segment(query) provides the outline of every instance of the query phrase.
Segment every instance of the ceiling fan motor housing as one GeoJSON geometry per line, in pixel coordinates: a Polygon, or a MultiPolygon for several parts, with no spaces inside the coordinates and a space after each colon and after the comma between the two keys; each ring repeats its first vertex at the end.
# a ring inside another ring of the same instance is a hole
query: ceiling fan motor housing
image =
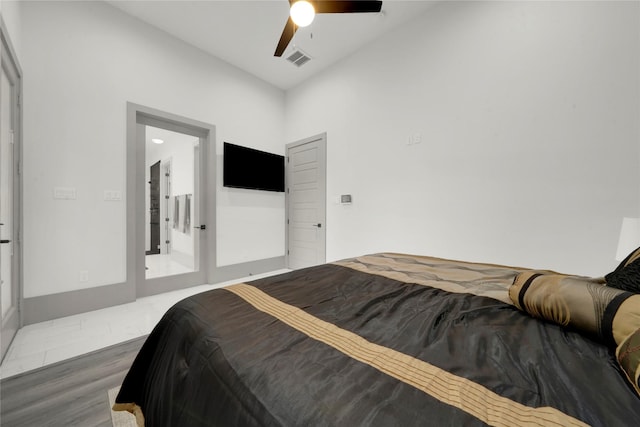
{"type": "MultiPolygon", "coordinates": [[[[332,0],[318,0],[307,2],[312,4],[312,9],[315,9],[315,13],[377,13],[381,11],[382,5],[382,1],[357,0],[348,1],[332,0]]],[[[281,57],[295,34],[298,27],[290,14],[284,28],[274,54],[277,57],[281,57]]],[[[292,2],[291,10],[293,14],[293,8],[299,3],[303,3],[302,1],[292,2]]]]}

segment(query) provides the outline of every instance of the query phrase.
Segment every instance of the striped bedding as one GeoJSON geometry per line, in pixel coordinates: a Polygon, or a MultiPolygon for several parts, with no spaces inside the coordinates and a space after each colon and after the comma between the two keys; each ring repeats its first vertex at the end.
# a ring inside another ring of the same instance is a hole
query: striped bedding
{"type": "Polygon", "coordinates": [[[400,254],[382,253],[340,261],[202,293],[183,300],[168,311],[150,335],[125,379],[113,409],[133,411],[140,426],[451,426],[609,426],[640,425],[640,399],[618,368],[612,349],[577,332],[534,318],[514,307],[508,293],[515,277],[526,269],[400,254]]]}

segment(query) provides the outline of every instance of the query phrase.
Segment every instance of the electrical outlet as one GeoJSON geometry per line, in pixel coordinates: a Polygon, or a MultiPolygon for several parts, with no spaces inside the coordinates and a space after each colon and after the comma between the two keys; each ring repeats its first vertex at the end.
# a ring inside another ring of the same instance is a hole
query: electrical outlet
{"type": "Polygon", "coordinates": [[[107,201],[118,201],[122,199],[122,195],[121,191],[115,190],[104,190],[104,200],[107,201]]]}
{"type": "Polygon", "coordinates": [[[89,280],[89,274],[88,270],[80,270],[79,275],[79,280],[81,283],[88,282],[89,280]]]}

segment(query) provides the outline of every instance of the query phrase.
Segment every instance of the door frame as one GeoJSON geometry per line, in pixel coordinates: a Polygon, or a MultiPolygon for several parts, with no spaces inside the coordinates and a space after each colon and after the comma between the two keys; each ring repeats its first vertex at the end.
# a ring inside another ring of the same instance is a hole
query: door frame
{"type": "Polygon", "coordinates": [[[322,216],[320,223],[324,225],[320,230],[324,244],[323,258],[322,263],[326,262],[326,239],[327,223],[326,219],[327,197],[326,193],[327,189],[326,181],[327,175],[327,134],[324,132],[286,145],[286,151],[285,184],[286,188],[285,197],[285,260],[287,268],[290,268],[289,255],[289,230],[290,226],[289,221],[290,197],[289,188],[289,175],[290,169],[289,164],[290,154],[290,150],[309,143],[318,142],[321,148],[321,170],[324,193],[320,196],[324,198],[321,201],[323,206],[321,210],[322,216]]]}
{"type": "Polygon", "coordinates": [[[23,201],[22,161],[23,157],[22,132],[22,79],[23,73],[3,19],[0,15],[0,62],[3,68],[6,61],[9,65],[15,92],[15,103],[11,106],[14,108],[13,127],[13,219],[13,228],[12,232],[13,246],[12,275],[12,285],[16,298],[15,314],[17,321],[16,328],[8,342],[5,346],[6,339],[4,325],[2,321],[2,334],[3,350],[0,350],[0,360],[2,360],[18,329],[23,326],[23,254],[22,237],[24,232],[22,219],[23,201]]]}
{"type": "Polygon", "coordinates": [[[191,119],[152,108],[128,102],[127,107],[127,242],[126,259],[127,282],[129,289],[134,289],[136,297],[148,296],[207,283],[214,277],[216,266],[216,147],[215,126],[210,124],[191,119]],[[200,188],[196,187],[194,193],[199,190],[201,219],[198,225],[205,224],[206,230],[193,231],[200,233],[200,257],[202,261],[197,272],[182,274],[155,279],[145,279],[145,202],[144,179],[138,179],[145,174],[145,145],[144,130],[147,125],[187,134],[200,138],[200,164],[202,168],[200,188]]]}

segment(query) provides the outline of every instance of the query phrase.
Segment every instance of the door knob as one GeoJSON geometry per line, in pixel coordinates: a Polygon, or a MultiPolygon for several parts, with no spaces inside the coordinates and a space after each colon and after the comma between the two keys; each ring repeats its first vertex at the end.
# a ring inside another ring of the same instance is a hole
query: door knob
{"type": "Polygon", "coordinates": [[[0,239],[0,244],[4,244],[12,242],[10,241],[12,240],[3,239],[1,241],[0,239]]]}
{"type": "Polygon", "coordinates": [[[319,223],[315,225],[317,228],[321,228],[323,226],[321,225],[323,224],[319,223]]]}

